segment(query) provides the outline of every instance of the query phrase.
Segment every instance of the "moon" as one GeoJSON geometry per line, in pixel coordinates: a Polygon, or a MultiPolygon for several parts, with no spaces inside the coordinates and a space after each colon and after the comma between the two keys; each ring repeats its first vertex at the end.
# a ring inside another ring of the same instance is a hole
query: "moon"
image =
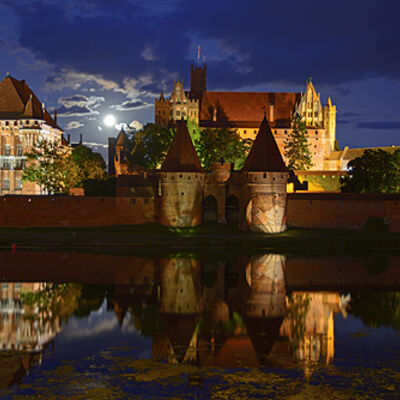
{"type": "Polygon", "coordinates": [[[114,126],[116,122],[116,118],[112,115],[107,115],[104,119],[104,124],[109,127],[113,127],[114,126]]]}

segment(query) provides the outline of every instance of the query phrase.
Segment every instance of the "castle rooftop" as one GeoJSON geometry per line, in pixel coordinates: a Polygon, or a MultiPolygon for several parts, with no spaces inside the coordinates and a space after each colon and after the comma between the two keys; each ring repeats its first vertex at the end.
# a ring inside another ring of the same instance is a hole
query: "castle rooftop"
{"type": "Polygon", "coordinates": [[[264,117],[255,140],[254,141],[252,148],[246,160],[242,171],[251,171],[255,172],[259,171],[282,172],[287,172],[287,168],[283,160],[280,152],[267,120],[265,116],[264,117]]]}
{"type": "Polygon", "coordinates": [[[185,122],[186,121],[177,121],[177,130],[170,148],[162,165],[161,170],[163,172],[195,172],[204,173],[205,171],[202,167],[198,156],[193,144],[185,122]]]}
{"type": "Polygon", "coordinates": [[[10,76],[6,76],[0,83],[0,119],[19,119],[23,118],[32,119],[44,120],[46,123],[54,128],[59,128],[54,120],[44,108],[38,98],[29,87],[24,80],[20,81],[10,76]]]}

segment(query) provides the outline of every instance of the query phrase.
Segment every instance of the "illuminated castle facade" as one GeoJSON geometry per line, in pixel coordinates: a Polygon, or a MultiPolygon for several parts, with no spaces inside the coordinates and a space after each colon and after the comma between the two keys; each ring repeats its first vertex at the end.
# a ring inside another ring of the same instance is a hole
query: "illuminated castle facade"
{"type": "Polygon", "coordinates": [[[183,81],[174,82],[174,87],[170,98],[165,98],[163,92],[155,102],[155,123],[165,127],[175,125],[176,121],[192,119],[198,123],[201,128],[225,128],[236,129],[242,138],[255,139],[260,122],[265,113],[270,126],[283,158],[285,162],[284,150],[285,142],[292,128],[291,122],[293,115],[297,113],[301,115],[306,123],[308,136],[308,141],[313,163],[312,170],[320,171],[332,168],[333,164],[328,161],[331,154],[335,150],[336,136],[336,106],[332,104],[330,97],[325,107],[322,105],[320,95],[316,90],[311,80],[306,83],[305,93],[295,92],[221,92],[207,91],[207,80],[206,65],[198,67],[191,65],[190,91],[185,91],[183,87],[183,81]]]}
{"type": "Polygon", "coordinates": [[[141,198],[156,205],[158,221],[165,226],[184,227],[196,226],[204,221],[227,222],[237,223],[241,229],[259,232],[283,232],[286,228],[286,216],[288,171],[285,165],[266,117],[264,117],[244,165],[241,171],[233,171],[233,165],[222,161],[211,165],[210,171],[204,171],[194,147],[185,121],[176,121],[177,128],[173,141],[160,170],[136,170],[125,156],[128,144],[124,132],[121,132],[115,142],[114,151],[114,170],[117,176],[117,196],[132,197],[131,201],[135,202],[141,198]]]}
{"type": "Polygon", "coordinates": [[[57,114],[52,118],[50,114],[32,91],[24,80],[20,81],[8,75],[0,83],[0,195],[15,194],[40,194],[40,186],[30,182],[22,182],[22,175],[26,160],[25,154],[31,150],[32,146],[41,140],[56,143],[62,143],[63,137],[63,131],[57,126],[57,114]]]}

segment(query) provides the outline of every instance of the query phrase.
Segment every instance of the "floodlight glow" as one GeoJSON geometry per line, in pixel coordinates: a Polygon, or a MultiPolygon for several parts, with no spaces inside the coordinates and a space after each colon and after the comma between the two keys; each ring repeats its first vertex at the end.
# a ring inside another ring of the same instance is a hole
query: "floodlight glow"
{"type": "Polygon", "coordinates": [[[113,127],[115,125],[116,121],[115,117],[112,115],[107,115],[104,119],[104,124],[109,127],[113,127]]]}

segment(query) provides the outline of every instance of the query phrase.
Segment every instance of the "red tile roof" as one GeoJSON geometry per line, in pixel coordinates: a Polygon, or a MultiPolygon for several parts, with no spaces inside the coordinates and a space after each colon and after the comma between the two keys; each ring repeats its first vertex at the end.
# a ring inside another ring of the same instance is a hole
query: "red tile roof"
{"type": "Polygon", "coordinates": [[[161,169],[164,172],[205,172],[202,167],[196,151],[194,147],[186,125],[185,121],[177,121],[177,130],[175,134],[174,139],[163,163],[161,169]]]}
{"type": "Polygon", "coordinates": [[[48,110],[43,110],[42,104],[37,97],[29,87],[24,80],[20,81],[10,76],[8,76],[0,82],[0,118],[8,119],[27,118],[31,118],[43,120],[52,127],[60,129],[47,111],[48,110]]]}
{"type": "Polygon", "coordinates": [[[259,171],[282,172],[287,172],[287,169],[283,160],[280,152],[272,133],[268,122],[265,116],[264,117],[255,140],[254,140],[252,148],[245,162],[245,164],[242,170],[245,171],[259,171]]]}
{"type": "Polygon", "coordinates": [[[205,91],[203,95],[201,103],[200,118],[200,126],[214,125],[219,126],[246,127],[258,126],[264,115],[264,111],[269,116],[270,103],[274,105],[274,121],[270,123],[274,127],[284,127],[289,126],[292,115],[295,109],[295,104],[300,102],[301,97],[301,93],[279,92],[219,92],[205,91]],[[214,109],[217,109],[217,122],[213,122],[214,109]]]}

